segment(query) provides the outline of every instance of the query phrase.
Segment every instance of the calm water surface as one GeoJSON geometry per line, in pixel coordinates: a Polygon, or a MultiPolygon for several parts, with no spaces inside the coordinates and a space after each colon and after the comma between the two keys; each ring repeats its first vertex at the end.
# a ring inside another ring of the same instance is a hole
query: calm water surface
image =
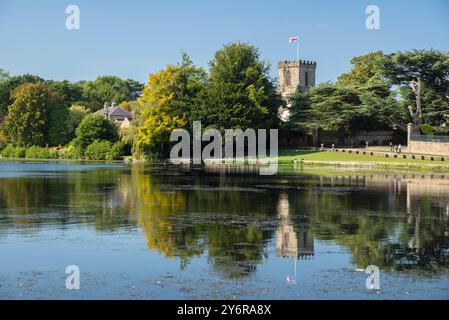
{"type": "Polygon", "coordinates": [[[183,168],[159,165],[40,163],[0,162],[0,299],[88,299],[318,299],[449,299],[449,175],[401,173],[284,169],[276,176],[260,176],[248,168],[217,169],[197,167],[183,168]],[[81,272],[81,290],[69,290],[65,288],[67,265],[78,265],[81,272]],[[369,264],[380,267],[380,291],[367,290],[365,284],[367,275],[364,270],[369,264]]]}

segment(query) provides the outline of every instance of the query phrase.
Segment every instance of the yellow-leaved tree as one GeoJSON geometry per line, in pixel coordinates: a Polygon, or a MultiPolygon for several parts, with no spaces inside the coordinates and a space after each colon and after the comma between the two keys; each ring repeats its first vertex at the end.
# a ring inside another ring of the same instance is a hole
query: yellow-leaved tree
{"type": "Polygon", "coordinates": [[[204,87],[206,83],[206,74],[203,69],[195,67],[187,55],[184,53],[182,62],[176,65],[169,65],[164,69],[155,73],[150,74],[148,82],[142,92],[142,96],[138,101],[138,107],[135,111],[135,117],[134,121],[136,129],[136,135],[134,143],[134,157],[139,158],[164,158],[168,156],[170,151],[170,135],[173,130],[187,127],[190,112],[195,104],[198,94],[204,87]]]}

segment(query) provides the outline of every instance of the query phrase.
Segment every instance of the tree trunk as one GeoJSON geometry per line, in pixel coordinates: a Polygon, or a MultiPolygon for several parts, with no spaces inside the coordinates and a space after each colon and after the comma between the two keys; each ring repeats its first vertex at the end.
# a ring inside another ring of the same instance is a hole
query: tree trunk
{"type": "Polygon", "coordinates": [[[414,110],[410,106],[409,110],[414,122],[414,126],[419,127],[422,123],[422,102],[421,98],[422,86],[422,80],[419,76],[416,80],[411,81],[411,86],[412,90],[415,95],[416,103],[416,109],[414,110]]]}

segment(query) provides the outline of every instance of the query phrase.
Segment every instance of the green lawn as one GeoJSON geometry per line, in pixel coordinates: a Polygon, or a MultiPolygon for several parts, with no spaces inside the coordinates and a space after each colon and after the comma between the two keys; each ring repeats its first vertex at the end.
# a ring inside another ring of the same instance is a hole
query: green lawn
{"type": "Polygon", "coordinates": [[[409,163],[415,165],[425,164],[441,165],[445,165],[449,166],[449,161],[434,161],[426,160],[408,159],[387,157],[376,155],[367,155],[344,152],[317,151],[311,150],[303,150],[287,149],[281,148],[279,151],[279,163],[284,164],[293,163],[294,160],[314,161],[331,162],[376,162],[404,164],[409,163]]]}

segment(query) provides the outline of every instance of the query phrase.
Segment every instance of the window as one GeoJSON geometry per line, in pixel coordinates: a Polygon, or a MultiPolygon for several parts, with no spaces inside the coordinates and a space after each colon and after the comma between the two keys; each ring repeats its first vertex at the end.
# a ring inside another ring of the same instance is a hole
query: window
{"type": "Polygon", "coordinates": [[[308,72],[306,70],[305,75],[305,86],[307,87],[309,84],[308,76],[308,72]]]}
{"type": "Polygon", "coordinates": [[[286,86],[290,86],[291,84],[291,75],[289,70],[287,70],[285,76],[285,80],[286,86]]]}

